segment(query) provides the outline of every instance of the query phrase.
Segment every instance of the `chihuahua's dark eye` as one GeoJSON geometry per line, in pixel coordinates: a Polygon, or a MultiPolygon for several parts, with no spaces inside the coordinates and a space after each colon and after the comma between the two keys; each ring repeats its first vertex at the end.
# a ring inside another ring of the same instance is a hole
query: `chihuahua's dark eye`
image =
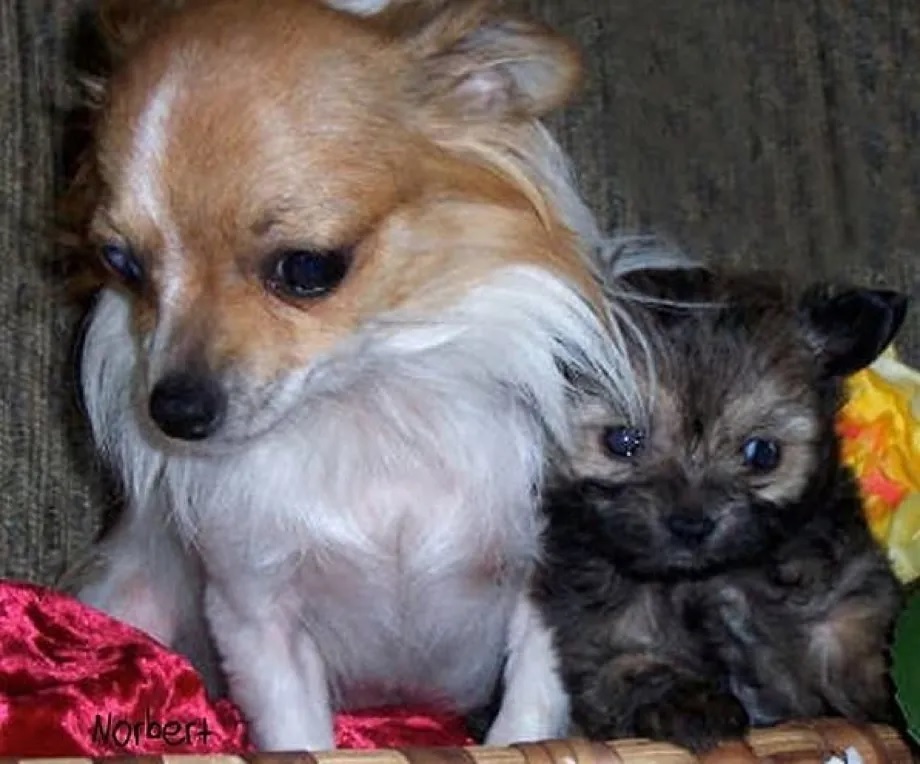
{"type": "Polygon", "coordinates": [[[754,437],[746,440],[742,447],[742,452],[744,465],[752,470],[759,472],[770,472],[778,467],[781,457],[781,449],[779,443],[770,439],[754,437]]]}
{"type": "Polygon", "coordinates": [[[631,458],[640,450],[644,443],[645,437],[644,431],[638,428],[627,426],[617,426],[606,429],[603,435],[603,446],[609,454],[621,458],[631,458]]]}
{"type": "Polygon", "coordinates": [[[144,270],[140,261],[126,245],[108,243],[101,247],[101,257],[106,266],[126,283],[131,286],[139,285],[144,280],[144,270]]]}
{"type": "Polygon", "coordinates": [[[311,298],[323,296],[337,287],[346,275],[350,264],[350,257],[348,253],[339,251],[321,252],[306,250],[293,250],[280,253],[271,260],[266,280],[269,287],[280,295],[293,298],[311,298]]]}

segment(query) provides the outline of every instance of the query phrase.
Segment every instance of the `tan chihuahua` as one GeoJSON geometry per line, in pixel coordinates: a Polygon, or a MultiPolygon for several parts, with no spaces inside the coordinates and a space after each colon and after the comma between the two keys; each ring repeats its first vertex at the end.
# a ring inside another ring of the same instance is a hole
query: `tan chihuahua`
{"type": "Polygon", "coordinates": [[[503,679],[505,702],[486,739],[493,744],[555,736],[565,730],[567,704],[556,674],[532,669],[552,659],[551,640],[527,594],[541,530],[537,503],[547,443],[567,439],[567,367],[602,378],[614,395],[630,399],[637,387],[617,341],[619,318],[601,306],[592,252],[603,244],[567,170],[566,158],[537,119],[566,100],[579,80],[579,59],[568,42],[538,25],[492,13],[480,3],[281,0],[205,0],[133,2],[112,0],[101,7],[115,62],[112,76],[93,84],[100,105],[90,168],[94,197],[90,237],[105,278],[85,336],[81,384],[95,438],[122,479],[128,509],[79,579],[81,598],[175,646],[190,635],[212,634],[233,696],[249,718],[255,742],[264,750],[333,748],[333,712],[386,703],[426,703],[462,712],[482,706],[503,679]]]}

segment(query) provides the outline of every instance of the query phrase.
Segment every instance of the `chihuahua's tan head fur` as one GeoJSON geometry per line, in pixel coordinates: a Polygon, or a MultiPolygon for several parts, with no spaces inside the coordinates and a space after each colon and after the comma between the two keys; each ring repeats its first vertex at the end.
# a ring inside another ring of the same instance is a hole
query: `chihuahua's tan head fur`
{"type": "Polygon", "coordinates": [[[238,424],[288,376],[305,372],[314,360],[376,318],[398,312],[430,317],[505,266],[537,265],[572,284],[592,301],[596,289],[576,245],[577,233],[514,154],[529,152],[536,118],[564,102],[579,81],[579,60],[569,43],[537,25],[492,15],[481,3],[381,2],[289,0],[164,0],[141,4],[112,0],[103,4],[101,17],[111,45],[115,71],[95,89],[100,103],[92,166],[97,185],[90,229],[94,255],[104,266],[107,281],[129,296],[142,369],[139,395],[149,398],[151,416],[167,434],[185,440],[205,439],[220,429],[227,438],[247,436],[255,424],[238,424]]]}

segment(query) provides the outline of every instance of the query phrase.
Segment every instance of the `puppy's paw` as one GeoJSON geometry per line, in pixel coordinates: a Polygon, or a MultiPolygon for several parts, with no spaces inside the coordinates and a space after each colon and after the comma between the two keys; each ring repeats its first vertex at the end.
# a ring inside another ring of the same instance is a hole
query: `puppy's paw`
{"type": "Polygon", "coordinates": [[[703,752],[715,747],[722,740],[741,738],[750,726],[748,716],[740,701],[733,695],[720,691],[708,684],[700,682],[683,682],[675,685],[657,702],[643,705],[637,708],[635,714],[635,730],[640,736],[673,743],[697,753],[703,752]]]}

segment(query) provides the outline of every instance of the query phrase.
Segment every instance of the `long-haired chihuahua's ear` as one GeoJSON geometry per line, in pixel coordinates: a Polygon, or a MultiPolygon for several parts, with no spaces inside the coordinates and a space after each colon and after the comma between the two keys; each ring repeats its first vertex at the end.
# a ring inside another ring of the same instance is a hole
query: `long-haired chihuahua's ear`
{"type": "Polygon", "coordinates": [[[491,14],[485,2],[466,2],[436,3],[429,0],[426,7],[440,10],[423,28],[405,39],[407,50],[417,63],[416,76],[411,84],[414,104],[428,119],[452,121],[502,121],[540,117],[564,104],[572,95],[581,81],[582,65],[580,52],[569,39],[536,22],[491,14]]]}
{"type": "Polygon", "coordinates": [[[838,288],[828,285],[818,285],[807,291],[799,305],[807,334],[823,363],[825,372],[832,376],[845,376],[856,372],[872,363],[890,344],[905,320],[908,304],[908,296],[891,290],[860,288],[838,288]]]}
{"type": "Polygon", "coordinates": [[[619,279],[620,283],[628,287],[637,299],[647,298],[653,301],[664,301],[670,303],[698,303],[713,299],[713,291],[715,278],[712,271],[700,265],[688,264],[683,267],[667,264],[660,267],[645,267],[625,272],[619,279]]]}

